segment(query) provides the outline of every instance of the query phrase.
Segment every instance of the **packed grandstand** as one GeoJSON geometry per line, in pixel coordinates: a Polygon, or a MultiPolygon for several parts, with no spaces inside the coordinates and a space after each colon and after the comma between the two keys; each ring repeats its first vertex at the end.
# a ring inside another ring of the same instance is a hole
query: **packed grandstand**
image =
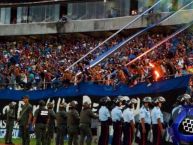
{"type": "Polygon", "coordinates": [[[98,56],[122,41],[126,37],[121,34],[112,40],[99,47],[99,49],[79,63],[71,70],[66,70],[68,66],[69,66],[95,47],[101,43],[104,39],[86,35],[72,38],[67,36],[65,37],[34,40],[27,40],[9,41],[1,42],[0,47],[1,51],[0,64],[1,67],[0,74],[1,87],[8,87],[14,89],[42,89],[45,82],[47,87],[60,87],[72,85],[83,81],[86,82],[91,82],[99,84],[114,85],[122,83],[132,86],[142,82],[149,82],[158,81],[163,79],[185,75],[193,72],[193,36],[191,31],[186,31],[178,35],[165,43],[150,53],[134,63],[130,65],[126,66],[127,63],[149,49],[172,32],[165,33],[157,31],[159,32],[148,32],[134,39],[118,51],[113,54],[97,65],[89,69],[86,69],[92,59],[93,60],[98,56]],[[76,72],[84,72],[78,76],[76,76],[76,72]]]}

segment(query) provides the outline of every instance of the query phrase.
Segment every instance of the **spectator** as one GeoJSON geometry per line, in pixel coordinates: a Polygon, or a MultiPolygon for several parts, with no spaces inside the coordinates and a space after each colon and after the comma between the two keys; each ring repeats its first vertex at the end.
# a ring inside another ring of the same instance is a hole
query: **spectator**
{"type": "Polygon", "coordinates": [[[170,34],[158,33],[150,33],[148,32],[136,38],[129,42],[123,47],[100,63],[92,68],[86,69],[89,65],[91,61],[95,59],[100,55],[106,52],[119,43],[123,41],[126,37],[119,35],[105,43],[70,70],[66,71],[66,68],[102,42],[106,38],[82,37],[77,37],[73,36],[72,38],[65,37],[42,40],[33,42],[34,41],[2,42],[0,44],[0,50],[2,50],[0,54],[0,83],[1,87],[8,87],[14,89],[25,89],[30,90],[43,89],[49,87],[55,88],[60,87],[67,87],[75,83],[76,84],[82,81],[86,82],[90,81],[94,83],[101,84],[116,85],[120,83],[126,84],[132,86],[142,82],[146,82],[150,83],[171,77],[184,75],[192,72],[193,62],[192,64],[193,52],[193,38],[192,32],[186,31],[166,42],[166,44],[162,45],[147,55],[142,57],[140,60],[128,66],[125,65],[130,61],[146,51],[170,34]],[[154,68],[150,67],[150,63],[154,64],[154,68]],[[79,72],[83,73],[79,76],[75,76],[79,72]]]}

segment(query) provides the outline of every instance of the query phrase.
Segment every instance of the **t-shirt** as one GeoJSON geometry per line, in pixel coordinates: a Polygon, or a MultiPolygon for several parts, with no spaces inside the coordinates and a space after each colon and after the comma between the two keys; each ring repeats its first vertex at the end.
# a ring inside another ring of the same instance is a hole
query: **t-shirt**
{"type": "Polygon", "coordinates": [[[20,112],[19,123],[20,126],[24,126],[28,124],[29,115],[32,113],[32,105],[30,104],[26,104],[28,105],[24,105],[22,108],[22,111],[20,112]]]}
{"type": "Polygon", "coordinates": [[[56,116],[57,126],[64,125],[68,124],[67,123],[67,115],[65,111],[60,111],[58,112],[57,112],[56,116]]]}
{"type": "Polygon", "coordinates": [[[36,117],[36,123],[47,124],[48,118],[49,118],[49,114],[48,109],[44,108],[46,107],[41,108],[41,107],[35,111],[34,117],[36,117]]]}

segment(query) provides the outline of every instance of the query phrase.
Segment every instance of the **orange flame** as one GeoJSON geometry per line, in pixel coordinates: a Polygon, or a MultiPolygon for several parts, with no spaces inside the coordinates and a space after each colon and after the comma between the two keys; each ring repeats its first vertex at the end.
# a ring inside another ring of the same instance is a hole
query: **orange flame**
{"type": "Polygon", "coordinates": [[[153,68],[156,66],[152,63],[149,63],[149,66],[153,68]]]}
{"type": "Polygon", "coordinates": [[[156,70],[154,71],[155,77],[156,82],[160,77],[160,75],[158,71],[156,70]]]}

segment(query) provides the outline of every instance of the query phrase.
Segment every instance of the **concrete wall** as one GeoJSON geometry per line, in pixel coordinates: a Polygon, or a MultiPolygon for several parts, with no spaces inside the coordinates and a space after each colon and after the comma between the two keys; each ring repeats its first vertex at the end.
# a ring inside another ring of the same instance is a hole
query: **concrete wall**
{"type": "MultiPolygon", "coordinates": [[[[82,32],[103,31],[113,30],[117,30],[121,28],[131,21],[138,16],[128,16],[126,17],[122,17],[105,19],[85,20],[72,20],[74,21],[69,20],[68,22],[64,23],[60,22],[44,23],[40,23],[20,24],[0,25],[0,36],[19,35],[23,35],[44,34],[52,34],[63,33],[82,32]]],[[[179,12],[174,16],[160,24],[162,25],[173,25],[191,22],[193,19],[193,10],[184,10],[179,12]]],[[[135,28],[146,27],[148,22],[147,23],[147,18],[151,16],[146,15],[144,16],[138,20],[128,28],[126,29],[135,28]]],[[[156,19],[160,19],[160,17],[164,17],[170,13],[163,13],[156,19]]],[[[152,20],[154,16],[152,16],[152,17],[148,19],[152,20]]]]}

